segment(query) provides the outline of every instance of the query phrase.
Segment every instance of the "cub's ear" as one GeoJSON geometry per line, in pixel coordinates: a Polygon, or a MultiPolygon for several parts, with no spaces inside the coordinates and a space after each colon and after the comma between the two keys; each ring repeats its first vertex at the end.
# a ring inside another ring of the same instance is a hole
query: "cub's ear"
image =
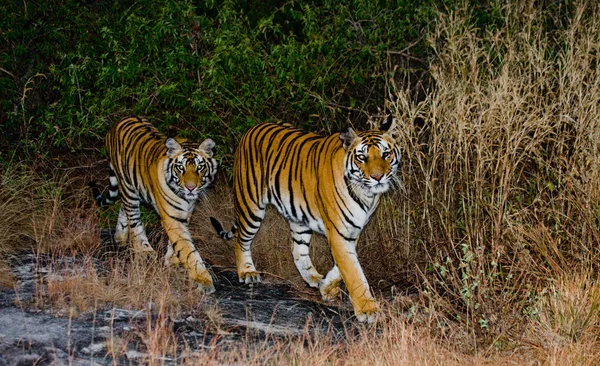
{"type": "Polygon", "coordinates": [[[396,119],[390,114],[386,119],[380,126],[379,129],[382,131],[386,131],[386,135],[390,136],[392,139],[396,140],[398,136],[397,126],[396,119]]]}
{"type": "Polygon", "coordinates": [[[350,127],[349,127],[347,131],[340,133],[340,139],[342,140],[344,149],[348,150],[354,141],[357,137],[357,135],[354,130],[350,127]]]}
{"type": "Polygon", "coordinates": [[[215,143],[212,139],[208,138],[201,143],[198,149],[201,153],[205,154],[207,157],[212,158],[213,156],[213,151],[212,151],[216,144],[215,143]]]}
{"type": "Polygon", "coordinates": [[[182,149],[181,145],[173,138],[166,138],[168,139],[164,142],[167,148],[167,155],[170,159],[171,158],[175,157],[182,149]]]}

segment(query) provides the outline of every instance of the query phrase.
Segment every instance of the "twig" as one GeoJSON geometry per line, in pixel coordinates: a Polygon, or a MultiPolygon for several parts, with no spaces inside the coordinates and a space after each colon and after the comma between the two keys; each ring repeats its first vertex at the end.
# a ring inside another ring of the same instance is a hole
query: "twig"
{"type": "Polygon", "coordinates": [[[83,165],[71,167],[59,168],[55,168],[58,170],[67,171],[79,169],[90,168],[97,165],[102,163],[103,164],[107,162],[109,160],[107,159],[102,159],[92,163],[91,163],[87,165],[83,165]]]}
{"type": "Polygon", "coordinates": [[[1,71],[9,75],[13,78],[15,78],[14,74],[13,74],[7,70],[1,67],[0,66],[0,71],[1,71]]]}

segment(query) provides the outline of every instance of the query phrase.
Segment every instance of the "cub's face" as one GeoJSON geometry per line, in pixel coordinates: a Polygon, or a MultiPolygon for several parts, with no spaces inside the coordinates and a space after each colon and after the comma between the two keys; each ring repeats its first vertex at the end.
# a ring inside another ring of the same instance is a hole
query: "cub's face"
{"type": "Polygon", "coordinates": [[[174,139],[170,138],[166,140],[167,154],[169,158],[165,173],[167,183],[173,191],[179,196],[189,201],[196,200],[201,192],[214,180],[216,174],[217,166],[216,160],[212,158],[215,144],[213,140],[207,139],[199,145],[191,142],[183,142],[179,143],[174,139]]]}
{"type": "Polygon", "coordinates": [[[356,133],[351,129],[344,133],[342,133],[340,137],[346,150],[345,165],[345,172],[346,178],[356,186],[373,194],[377,194],[385,192],[389,189],[395,177],[400,161],[400,150],[394,135],[395,128],[395,121],[390,121],[381,126],[387,130],[372,130],[356,133]]]}

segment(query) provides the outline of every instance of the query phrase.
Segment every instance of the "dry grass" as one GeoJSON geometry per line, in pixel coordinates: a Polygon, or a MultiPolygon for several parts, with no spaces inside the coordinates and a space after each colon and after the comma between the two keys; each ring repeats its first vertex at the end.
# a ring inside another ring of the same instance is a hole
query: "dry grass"
{"type": "Polygon", "coordinates": [[[184,272],[174,268],[167,268],[155,259],[125,258],[112,258],[99,262],[87,257],[69,267],[53,270],[46,280],[38,295],[38,304],[57,309],[71,308],[79,312],[88,312],[109,306],[130,309],[143,309],[149,304],[161,301],[163,305],[171,310],[173,315],[194,307],[201,299],[195,290],[192,282],[188,280],[184,272]]]}
{"type": "MultiPolygon", "coordinates": [[[[503,349],[522,341],[521,335],[548,304],[536,301],[549,291],[568,292],[569,286],[556,286],[577,273],[597,273],[599,260],[598,211],[600,179],[598,108],[600,104],[600,74],[597,67],[600,55],[600,8],[590,2],[575,3],[563,10],[571,13],[568,21],[559,21],[554,14],[527,3],[510,1],[503,9],[504,21],[497,29],[485,33],[475,28],[468,8],[442,17],[428,36],[437,57],[430,69],[436,87],[421,101],[411,100],[411,90],[402,89],[400,80],[390,82],[397,99],[392,105],[403,124],[401,131],[405,157],[401,178],[408,193],[405,201],[388,217],[381,217],[390,228],[399,221],[410,226],[397,233],[399,243],[405,243],[430,265],[418,267],[418,277],[422,282],[423,308],[438,319],[437,333],[448,334],[447,324],[465,330],[458,340],[463,350],[472,353],[489,347],[503,349]]],[[[573,355],[598,346],[598,328],[586,328],[591,335],[560,350],[573,355]]],[[[599,317],[594,301],[588,300],[578,311],[599,317]]],[[[561,362],[572,356],[543,359],[550,363],[561,362]]],[[[582,357],[581,363],[589,363],[590,358],[582,357]]]]}

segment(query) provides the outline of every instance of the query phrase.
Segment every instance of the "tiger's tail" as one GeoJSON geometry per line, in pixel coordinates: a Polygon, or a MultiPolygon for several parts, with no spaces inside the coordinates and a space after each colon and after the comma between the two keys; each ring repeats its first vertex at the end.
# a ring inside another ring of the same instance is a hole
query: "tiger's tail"
{"type": "Polygon", "coordinates": [[[108,195],[103,195],[100,190],[95,181],[92,181],[88,184],[90,187],[95,200],[99,207],[104,207],[109,205],[116,201],[119,197],[117,178],[111,164],[109,175],[109,180],[108,195]]]}
{"type": "Polygon", "coordinates": [[[231,230],[229,231],[225,231],[219,221],[213,217],[210,217],[210,219],[211,223],[219,236],[220,237],[225,240],[229,240],[233,239],[237,228],[235,224],[233,226],[231,230]]]}

